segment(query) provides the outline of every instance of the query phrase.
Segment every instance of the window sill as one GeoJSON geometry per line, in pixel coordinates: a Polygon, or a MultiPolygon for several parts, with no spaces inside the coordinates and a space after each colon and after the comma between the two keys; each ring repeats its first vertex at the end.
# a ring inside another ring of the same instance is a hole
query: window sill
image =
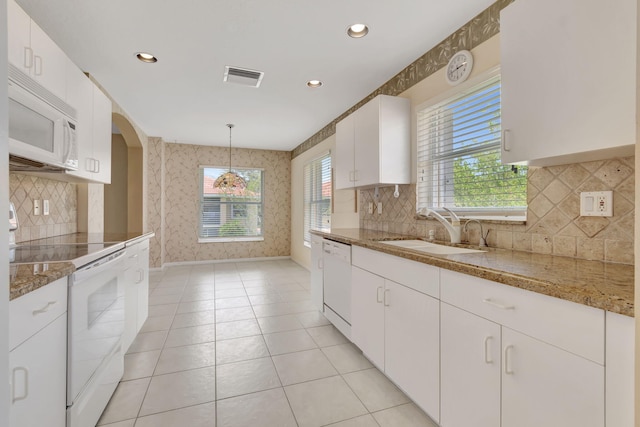
{"type": "Polygon", "coordinates": [[[499,216],[486,216],[476,215],[462,216],[458,215],[461,221],[472,220],[478,220],[484,223],[497,224],[522,225],[526,225],[526,216],[497,217],[499,216]]]}
{"type": "Polygon", "coordinates": [[[264,237],[260,236],[255,236],[253,237],[235,237],[213,238],[198,238],[198,243],[221,243],[242,242],[257,242],[264,241],[264,237]]]}

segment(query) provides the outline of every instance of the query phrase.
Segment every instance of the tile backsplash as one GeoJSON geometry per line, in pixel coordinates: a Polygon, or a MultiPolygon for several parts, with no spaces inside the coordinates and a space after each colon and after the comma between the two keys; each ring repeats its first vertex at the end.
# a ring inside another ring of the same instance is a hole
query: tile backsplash
{"type": "MultiPolygon", "coordinates": [[[[526,223],[513,224],[499,221],[486,221],[483,226],[491,230],[488,237],[489,246],[533,252],[628,264],[634,264],[634,205],[635,199],[634,156],[607,160],[548,167],[530,167],[528,174],[528,206],[526,223]],[[613,190],[613,217],[580,217],[580,191],[604,191],[613,190]]],[[[416,185],[402,185],[399,198],[394,198],[392,187],[379,188],[379,199],[383,205],[382,213],[367,214],[368,203],[374,201],[374,190],[361,190],[359,206],[361,228],[365,228],[412,235],[425,236],[430,229],[435,230],[437,240],[448,240],[448,233],[438,221],[418,219],[415,214],[416,200],[416,185]]],[[[463,233],[462,238],[477,245],[479,239],[478,224],[470,224],[468,233],[463,233]]]]}
{"type": "Polygon", "coordinates": [[[76,184],[58,181],[17,173],[9,173],[10,200],[15,205],[20,228],[16,232],[16,243],[77,232],[77,189],[76,184]],[[44,199],[49,200],[50,208],[50,215],[33,215],[33,200],[39,200],[41,204],[44,199]]]}

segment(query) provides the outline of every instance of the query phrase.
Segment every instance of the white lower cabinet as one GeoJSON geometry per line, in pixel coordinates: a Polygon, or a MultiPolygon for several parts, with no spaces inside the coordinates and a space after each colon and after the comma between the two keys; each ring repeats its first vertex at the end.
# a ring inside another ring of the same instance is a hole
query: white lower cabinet
{"type": "Polygon", "coordinates": [[[10,401],[10,427],[26,427],[37,426],[64,427],[66,423],[67,327],[67,279],[63,278],[11,301],[10,306],[10,351],[9,355],[10,401]]]}
{"type": "Polygon", "coordinates": [[[384,372],[385,363],[385,308],[383,304],[385,280],[381,277],[352,265],[352,309],[351,314],[352,318],[351,339],[358,346],[371,362],[384,372]]]}
{"type": "Polygon", "coordinates": [[[496,427],[500,426],[501,349],[501,327],[497,324],[443,302],[440,307],[441,320],[441,427],[496,427]]]}
{"type": "Polygon", "coordinates": [[[449,271],[441,270],[441,277],[442,423],[443,427],[470,426],[532,427],[543,425],[553,427],[603,427],[605,423],[604,311],[449,271]]]}
{"type": "Polygon", "coordinates": [[[552,427],[601,427],[605,425],[604,402],[604,367],[591,361],[507,328],[503,327],[502,333],[503,361],[502,388],[502,427],[538,427],[542,425],[552,427]]]}
{"type": "Polygon", "coordinates": [[[614,313],[606,312],[606,377],[605,381],[606,397],[606,426],[629,427],[634,426],[634,400],[635,394],[634,390],[635,354],[635,318],[614,313]]]}
{"type": "Polygon", "coordinates": [[[452,271],[438,268],[353,245],[352,250],[352,341],[362,350],[363,354],[442,427],[630,427],[634,425],[634,318],[452,271]]]}
{"type": "Polygon", "coordinates": [[[436,281],[438,269],[410,261],[356,247],[352,248],[352,322],[351,337],[353,341],[374,364],[434,420],[439,420],[439,393],[440,387],[439,374],[440,370],[439,361],[439,304],[437,299],[413,288],[412,284],[399,283],[359,267],[357,265],[373,270],[391,268],[386,275],[397,278],[396,273],[405,274],[408,269],[415,268],[422,269],[417,281],[428,282],[430,273],[434,273],[436,281]]]}
{"type": "Polygon", "coordinates": [[[145,240],[127,247],[127,257],[125,275],[125,327],[123,337],[123,347],[126,351],[129,347],[142,327],[148,316],[149,278],[148,280],[149,264],[149,241],[145,240]]]}
{"type": "Polygon", "coordinates": [[[323,311],[323,246],[323,241],[322,237],[311,234],[311,264],[310,268],[311,278],[311,301],[318,310],[323,311]]]}
{"type": "Polygon", "coordinates": [[[385,280],[385,374],[401,388],[422,408],[435,420],[439,420],[439,359],[440,355],[439,340],[439,303],[436,299],[389,280],[385,280]]]}

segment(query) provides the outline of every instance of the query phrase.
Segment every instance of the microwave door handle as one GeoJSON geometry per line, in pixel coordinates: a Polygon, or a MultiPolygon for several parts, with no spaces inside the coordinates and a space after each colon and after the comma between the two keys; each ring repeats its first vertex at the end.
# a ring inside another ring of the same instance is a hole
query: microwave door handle
{"type": "Polygon", "coordinates": [[[67,164],[70,158],[71,154],[71,134],[67,120],[62,119],[63,127],[63,134],[64,146],[63,165],[67,164]]]}

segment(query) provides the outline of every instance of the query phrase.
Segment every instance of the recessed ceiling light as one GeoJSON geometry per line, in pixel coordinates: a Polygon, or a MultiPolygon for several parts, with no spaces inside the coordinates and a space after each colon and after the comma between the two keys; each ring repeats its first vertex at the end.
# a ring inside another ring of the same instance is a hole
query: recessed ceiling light
{"type": "Polygon", "coordinates": [[[317,88],[323,85],[322,81],[318,80],[311,80],[307,82],[307,86],[313,88],[317,88]]]}
{"type": "Polygon", "coordinates": [[[135,55],[140,61],[148,63],[154,63],[158,61],[158,59],[153,55],[149,53],[143,52],[139,52],[135,55]]]}
{"type": "Polygon", "coordinates": [[[363,24],[354,24],[347,28],[347,33],[350,37],[355,38],[359,38],[363,37],[368,34],[369,29],[367,25],[363,24]]]}

